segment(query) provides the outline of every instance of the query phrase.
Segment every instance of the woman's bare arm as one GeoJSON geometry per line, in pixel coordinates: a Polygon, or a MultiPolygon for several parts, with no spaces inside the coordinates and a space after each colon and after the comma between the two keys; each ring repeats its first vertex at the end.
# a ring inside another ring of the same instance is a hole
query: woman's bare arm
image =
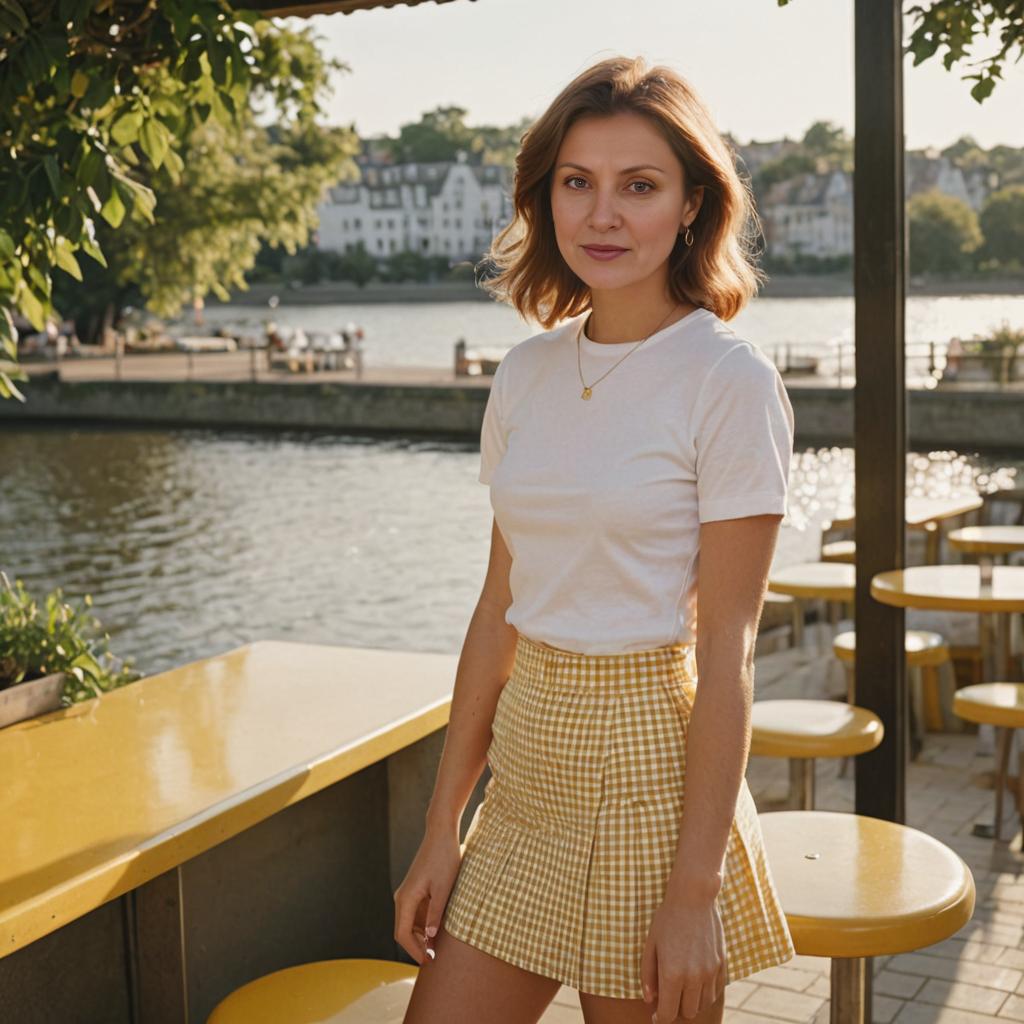
{"type": "Polygon", "coordinates": [[[457,838],[464,809],[486,763],[486,755],[491,739],[491,726],[498,697],[512,670],[517,634],[516,629],[505,622],[505,614],[511,603],[509,576],[511,557],[497,524],[492,520],[490,556],[484,584],[466,633],[457,669],[447,733],[426,820],[427,832],[454,833],[457,838]]]}
{"type": "Polygon", "coordinates": [[[692,902],[709,902],[718,895],[729,834],[748,758],[750,739],[750,713],[754,689],[754,648],[769,572],[783,516],[768,514],[704,523],[700,529],[697,611],[697,688],[687,733],[684,809],[674,865],[669,879],[668,898],[692,902]]]}

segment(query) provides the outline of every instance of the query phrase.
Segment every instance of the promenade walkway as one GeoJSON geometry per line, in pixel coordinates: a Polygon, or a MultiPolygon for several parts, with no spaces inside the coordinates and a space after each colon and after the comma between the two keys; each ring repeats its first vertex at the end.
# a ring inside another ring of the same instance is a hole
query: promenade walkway
{"type": "MultiPolygon", "coordinates": [[[[972,920],[953,938],[913,953],[874,959],[874,1021],[898,1024],[993,1024],[1024,1019],[1024,856],[1020,852],[1020,822],[1015,813],[1001,844],[970,835],[974,822],[992,820],[991,757],[976,756],[977,737],[972,734],[929,733],[921,757],[908,767],[908,825],[919,828],[953,848],[971,867],[977,887],[977,906],[972,920]]],[[[773,1024],[780,1021],[807,1024],[829,1024],[829,960],[799,955],[788,963],[735,982],[727,988],[726,1024],[773,1024]]],[[[756,661],[756,698],[839,697],[843,686],[836,661],[823,639],[825,654],[817,654],[815,627],[809,626],[803,651],[785,649],[760,655],[756,661]]],[[[788,787],[787,765],[779,759],[751,757],[747,778],[760,811],[785,797],[788,787]]],[[[853,771],[844,780],[837,777],[838,761],[818,760],[816,806],[820,809],[852,812],[854,805],[853,771]]],[[[542,1019],[542,1024],[583,1024],[577,992],[564,986],[542,1019]]]]}
{"type": "MultiPolygon", "coordinates": [[[[202,380],[207,381],[253,380],[253,354],[247,350],[230,353],[204,353],[191,356],[182,352],[150,353],[131,353],[122,360],[121,379],[127,381],[157,380],[164,381],[202,380]]],[[[263,353],[257,353],[256,380],[275,383],[314,384],[333,382],[376,384],[411,384],[480,387],[489,387],[491,376],[456,377],[453,368],[413,366],[366,366],[359,377],[354,370],[320,370],[313,372],[291,372],[285,369],[266,370],[263,353]]],[[[116,360],[112,357],[91,356],[63,360],[58,366],[61,379],[67,381],[113,381],[117,379],[116,360]]],[[[1024,394],[1024,381],[1015,381],[1001,387],[975,382],[942,385],[942,391],[984,392],[1003,391],[1024,394]]],[[[836,381],[831,377],[786,375],[787,388],[836,388],[836,381]]],[[[52,362],[33,362],[22,364],[27,373],[52,373],[59,364],[52,362]]],[[[853,380],[850,373],[845,373],[842,388],[852,388],[853,380]]],[[[921,383],[908,379],[908,387],[916,387],[921,383]]]]}

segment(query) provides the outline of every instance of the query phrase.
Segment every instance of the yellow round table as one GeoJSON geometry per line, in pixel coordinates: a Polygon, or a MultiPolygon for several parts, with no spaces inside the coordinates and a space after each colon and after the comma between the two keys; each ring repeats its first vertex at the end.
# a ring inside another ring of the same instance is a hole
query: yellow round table
{"type": "MultiPolygon", "coordinates": [[[[972,830],[974,835],[1001,840],[1003,817],[1003,798],[1012,741],[1017,729],[1024,728],[1024,683],[994,682],[963,687],[954,694],[953,709],[956,714],[968,721],[995,728],[997,739],[995,790],[995,815],[992,827],[977,822],[972,830]]],[[[1016,803],[1018,813],[1024,813],[1024,755],[1018,750],[1018,780],[1016,803]]]]}
{"type": "Polygon", "coordinates": [[[961,552],[983,556],[1000,556],[1024,550],[1024,525],[984,525],[964,527],[950,532],[948,539],[952,548],[961,552]]]}
{"type": "Polygon", "coordinates": [[[998,675],[1004,680],[1011,680],[1010,667],[1009,629],[1005,618],[1007,614],[1024,612],[1024,566],[993,566],[991,583],[982,582],[981,566],[965,564],[917,566],[875,574],[871,582],[870,595],[882,603],[898,607],[978,613],[983,618],[979,635],[989,681],[998,675]],[[988,642],[985,626],[989,616],[995,619],[996,651],[988,642]]]}
{"type": "MultiPolygon", "coordinates": [[[[905,501],[905,520],[909,528],[924,530],[926,535],[926,561],[930,564],[937,564],[941,562],[942,525],[948,520],[965,516],[981,509],[985,503],[981,495],[976,494],[959,497],[944,497],[906,496],[905,501]]],[[[855,525],[855,512],[846,506],[829,522],[832,529],[849,529],[855,525]]]]}
{"type": "Polygon", "coordinates": [[[930,946],[955,934],[972,916],[977,895],[971,869],[953,850],[925,832],[897,823],[856,814],[821,811],[783,811],[759,813],[768,861],[798,954],[831,958],[831,1021],[856,1024],[871,1020],[870,982],[873,956],[903,953],[930,946]]]}
{"type": "Polygon", "coordinates": [[[792,596],[799,606],[794,622],[798,624],[800,636],[794,639],[798,647],[803,643],[803,602],[811,600],[821,600],[849,605],[854,601],[856,572],[855,565],[843,562],[818,561],[798,563],[780,568],[771,572],[767,586],[770,592],[792,596]]]}

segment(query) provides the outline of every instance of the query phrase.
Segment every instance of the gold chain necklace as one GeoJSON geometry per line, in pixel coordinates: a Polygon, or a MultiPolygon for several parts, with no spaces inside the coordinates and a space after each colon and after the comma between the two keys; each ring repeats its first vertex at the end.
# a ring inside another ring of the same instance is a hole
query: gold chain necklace
{"type": "Polygon", "coordinates": [[[680,306],[676,303],[658,326],[649,335],[642,339],[608,370],[589,385],[584,382],[581,365],[581,338],[587,317],[582,320],[576,334],[577,359],[580,381],[583,386],[581,398],[585,400],[590,400],[593,387],[607,376],[622,362],[654,334],[658,332],[674,311],[680,306]]]}

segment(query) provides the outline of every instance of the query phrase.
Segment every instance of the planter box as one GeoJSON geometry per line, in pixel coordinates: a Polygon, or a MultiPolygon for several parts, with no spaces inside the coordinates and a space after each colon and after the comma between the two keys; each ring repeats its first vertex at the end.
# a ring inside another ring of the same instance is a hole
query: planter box
{"type": "Polygon", "coordinates": [[[0,690],[0,728],[61,708],[61,695],[65,678],[63,673],[57,673],[22,683],[0,690]]]}

